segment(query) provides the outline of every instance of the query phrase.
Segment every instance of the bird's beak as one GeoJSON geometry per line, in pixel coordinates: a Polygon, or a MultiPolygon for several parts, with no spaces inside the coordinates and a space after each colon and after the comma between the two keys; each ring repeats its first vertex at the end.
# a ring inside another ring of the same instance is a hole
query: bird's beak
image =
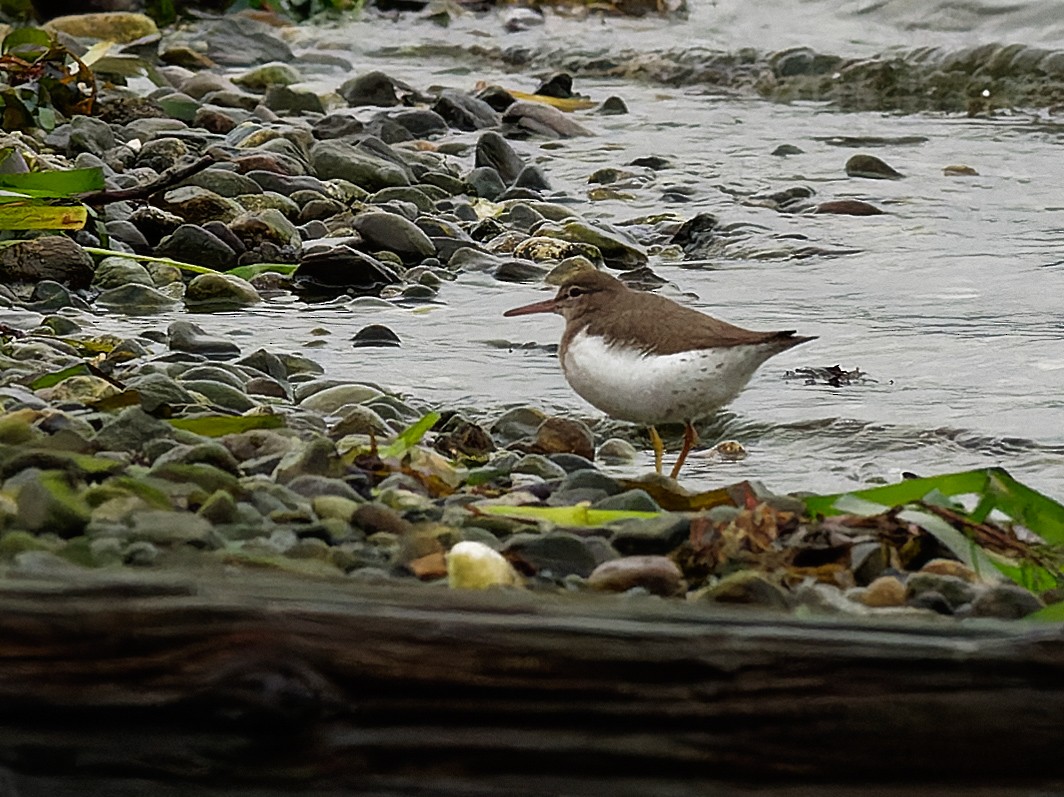
{"type": "Polygon", "coordinates": [[[557,308],[556,298],[546,300],[526,305],[508,310],[503,313],[503,317],[509,317],[539,313],[556,312],[557,308]]]}

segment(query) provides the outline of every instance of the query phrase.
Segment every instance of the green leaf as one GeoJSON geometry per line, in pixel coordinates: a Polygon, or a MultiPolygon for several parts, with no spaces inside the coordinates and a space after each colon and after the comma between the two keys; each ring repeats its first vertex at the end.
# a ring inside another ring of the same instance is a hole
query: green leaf
{"type": "Polygon", "coordinates": [[[916,509],[907,509],[897,514],[898,519],[919,526],[933,536],[962,562],[973,570],[983,579],[992,575],[999,570],[983,549],[942,518],[936,515],[916,509]]]}
{"type": "Polygon", "coordinates": [[[257,429],[281,428],[285,425],[283,417],[279,415],[262,414],[239,416],[213,415],[188,418],[172,419],[168,421],[173,427],[209,437],[218,437],[230,434],[235,434],[257,429]]]}
{"type": "Polygon", "coordinates": [[[1024,618],[1026,620],[1044,622],[1056,622],[1054,623],[1064,622],[1064,602],[1050,604],[1050,605],[1024,618]]]}
{"type": "Polygon", "coordinates": [[[236,267],[225,272],[227,274],[239,277],[245,280],[249,280],[262,273],[271,272],[287,275],[291,274],[298,268],[298,264],[283,264],[260,263],[249,265],[236,267]]]}
{"type": "Polygon", "coordinates": [[[41,376],[31,382],[29,386],[32,390],[36,390],[54,386],[67,379],[74,376],[85,375],[90,375],[92,372],[89,366],[85,363],[79,363],[67,368],[41,376]]]}
{"type": "MultiPolygon", "coordinates": [[[[31,27],[13,29],[4,39],[0,47],[0,52],[9,53],[16,51],[26,51],[30,53],[28,60],[38,57],[42,51],[48,50],[52,45],[53,37],[43,29],[31,27]]],[[[23,58],[27,53],[23,52],[23,58]]]]}
{"type": "Polygon", "coordinates": [[[31,200],[18,202],[9,200],[5,202],[0,200],[0,230],[80,230],[85,226],[88,216],[86,206],[55,205],[36,202],[31,200]]]}
{"type": "Polygon", "coordinates": [[[843,513],[847,510],[836,508],[836,503],[843,497],[854,497],[887,507],[899,506],[919,501],[935,490],[946,496],[966,494],[982,494],[988,483],[989,471],[984,469],[931,477],[905,480],[895,484],[847,493],[822,496],[810,496],[805,498],[806,510],[811,516],[821,515],[826,516],[843,513]]]}
{"type": "Polygon", "coordinates": [[[553,507],[492,505],[482,506],[472,505],[474,510],[481,513],[523,520],[539,520],[548,521],[557,525],[571,527],[597,527],[614,521],[632,519],[645,519],[660,516],[661,512],[649,511],[592,509],[585,504],[571,506],[553,507]]]}
{"type": "Polygon", "coordinates": [[[439,420],[441,416],[439,412],[430,412],[399,434],[393,442],[378,449],[378,455],[381,459],[400,458],[421,441],[424,436],[439,420]]]}
{"type": "Polygon", "coordinates": [[[92,168],[30,172],[15,174],[0,174],[0,188],[16,191],[39,197],[70,197],[84,192],[104,189],[105,184],[102,169],[95,167],[92,168]]]}

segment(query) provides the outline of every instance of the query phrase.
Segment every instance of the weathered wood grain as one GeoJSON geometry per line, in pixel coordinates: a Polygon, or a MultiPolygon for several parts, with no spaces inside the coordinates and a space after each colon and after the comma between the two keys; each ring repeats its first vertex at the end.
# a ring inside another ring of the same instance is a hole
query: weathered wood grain
{"type": "Polygon", "coordinates": [[[1064,713],[1064,635],[1058,627],[1019,623],[969,624],[799,619],[648,599],[543,596],[519,592],[459,593],[428,587],[384,589],[271,576],[225,578],[213,575],[55,581],[0,580],[0,760],[17,795],[62,794],[90,784],[100,793],[169,793],[166,789],[227,793],[555,794],[568,787],[581,794],[673,794],[735,780],[781,795],[780,784],[848,783],[847,794],[888,794],[905,782],[963,783],[1008,793],[1004,784],[1064,782],[1064,759],[1059,754],[1064,713]]]}

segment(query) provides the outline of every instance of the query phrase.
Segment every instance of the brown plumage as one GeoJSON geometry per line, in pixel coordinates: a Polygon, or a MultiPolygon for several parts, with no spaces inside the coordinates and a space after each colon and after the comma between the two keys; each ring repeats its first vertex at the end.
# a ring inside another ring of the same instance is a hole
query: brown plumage
{"type": "Polygon", "coordinates": [[[585,400],[615,418],[648,425],[655,452],[655,467],[661,473],[663,445],[653,425],[668,422],[685,423],[684,445],[670,475],[675,479],[697,437],[693,422],[718,410],[738,395],[761,364],[774,355],[813,339],[790,331],[762,332],[747,330],[712,317],[660,296],[630,289],[619,280],[601,271],[585,269],[566,276],[554,298],[506,311],[505,317],[548,312],[564,316],[566,323],[558,354],[567,381],[585,400]]]}

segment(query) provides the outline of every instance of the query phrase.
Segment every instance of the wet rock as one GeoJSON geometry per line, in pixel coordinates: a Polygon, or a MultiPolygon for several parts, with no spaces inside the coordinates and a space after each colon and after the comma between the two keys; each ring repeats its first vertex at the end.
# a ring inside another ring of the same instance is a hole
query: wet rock
{"type": "Polygon", "coordinates": [[[275,62],[290,62],[295,56],[286,43],[273,33],[273,29],[268,25],[243,15],[225,15],[204,26],[198,33],[199,43],[206,45],[206,54],[215,63],[230,66],[248,66],[256,64],[275,62]]]}
{"type": "Polygon", "coordinates": [[[168,424],[150,415],[140,407],[131,407],[123,410],[106,422],[94,436],[92,441],[103,451],[123,451],[138,452],[148,441],[173,438],[174,428],[168,424]]]}
{"type": "Polygon", "coordinates": [[[505,138],[495,131],[487,131],[481,135],[476,144],[474,164],[477,167],[490,167],[495,170],[502,182],[507,185],[514,182],[526,164],[505,138]]]}
{"type": "Polygon", "coordinates": [[[192,279],[185,291],[185,304],[196,310],[233,310],[239,308],[247,308],[262,301],[262,297],[248,281],[227,273],[202,273],[192,279]]]}
{"type": "Polygon", "coordinates": [[[267,243],[272,243],[282,250],[297,252],[301,249],[302,241],[294,224],[280,211],[275,208],[268,207],[260,210],[244,212],[230,222],[229,228],[248,250],[257,250],[267,243]]]}
{"type": "Polygon", "coordinates": [[[637,488],[628,490],[598,501],[593,504],[593,509],[651,512],[661,512],[661,507],[646,491],[637,488]]]}
{"type": "Polygon", "coordinates": [[[338,112],[325,115],[314,123],[313,129],[314,137],[321,140],[351,137],[360,134],[364,129],[364,123],[349,112],[338,112]]]}
{"type": "Polygon", "coordinates": [[[547,419],[538,427],[532,446],[537,453],[551,454],[558,453],[573,453],[592,461],[594,455],[594,440],[591,431],[583,422],[564,418],[553,417],[547,419]]]}
{"type": "Polygon", "coordinates": [[[926,592],[934,592],[943,597],[949,604],[952,610],[975,599],[977,591],[973,584],[961,578],[949,575],[941,575],[931,572],[919,572],[910,575],[906,583],[907,592],[910,602],[926,592]]]}
{"type": "Polygon", "coordinates": [[[101,155],[114,147],[116,143],[114,133],[107,123],[97,118],[81,115],[76,115],[71,119],[68,152],[72,155],[82,152],[87,152],[96,155],[101,155]]]}
{"type": "Polygon", "coordinates": [[[500,121],[499,116],[493,108],[485,102],[470,95],[446,88],[430,108],[437,114],[445,120],[450,126],[460,130],[471,131],[496,126],[500,121]]]}
{"type": "Polygon", "coordinates": [[[234,198],[242,194],[261,193],[262,189],[256,181],[246,175],[223,168],[213,167],[204,170],[183,181],[182,185],[194,185],[213,192],[223,197],[234,198]]]}
{"type": "Polygon", "coordinates": [[[785,590],[759,573],[751,570],[743,570],[728,575],[715,584],[700,591],[698,595],[698,599],[724,603],[751,605],[777,609],[788,609],[792,603],[791,597],[785,590]]]}
{"type": "Polygon", "coordinates": [[[175,214],[150,205],[146,205],[136,209],[130,216],[129,221],[134,224],[149,243],[154,246],[165,236],[171,234],[183,223],[183,219],[175,214]]]}
{"type": "Polygon", "coordinates": [[[590,244],[599,250],[607,264],[612,268],[626,269],[641,268],[649,262],[645,248],[627,234],[606,225],[593,225],[581,220],[571,220],[558,224],[543,224],[536,233],[576,243],[590,244]]]}
{"type": "Polygon", "coordinates": [[[470,190],[476,196],[491,200],[497,199],[506,189],[506,184],[494,168],[487,166],[479,166],[466,174],[464,179],[470,190]]]}
{"type": "Polygon", "coordinates": [[[149,315],[160,312],[172,307],[178,303],[178,299],[155,288],[137,283],[132,283],[121,287],[112,288],[99,294],[96,299],[96,304],[102,307],[118,310],[129,315],[149,315]]]}
{"type": "Polygon", "coordinates": [[[980,582],[978,574],[968,566],[956,560],[939,558],[931,560],[922,567],[920,572],[959,578],[969,583],[976,584],[980,582]]]}
{"type": "Polygon", "coordinates": [[[155,412],[168,407],[196,404],[196,400],[191,393],[173,379],[161,373],[148,373],[127,379],[127,387],[135,388],[140,396],[142,406],[146,412],[155,412]]]}
{"type": "Polygon", "coordinates": [[[410,92],[410,87],[400,81],[394,79],[380,71],[374,71],[350,78],[339,87],[338,92],[351,107],[372,106],[390,107],[400,104],[400,97],[410,92]]]}
{"type": "Polygon", "coordinates": [[[308,89],[296,89],[286,86],[272,86],[266,92],[263,102],[267,108],[282,115],[307,113],[320,114],[324,113],[325,107],[321,97],[315,92],[308,89]]]}
{"type": "Polygon", "coordinates": [[[506,559],[499,553],[483,543],[472,541],[465,541],[455,544],[446,555],[446,568],[449,587],[457,589],[482,589],[499,586],[518,586],[521,582],[520,577],[506,559]]]}
{"type": "Polygon", "coordinates": [[[598,106],[597,111],[600,115],[624,115],[629,113],[628,106],[622,98],[615,96],[610,96],[598,106]]]}
{"type": "Polygon", "coordinates": [[[136,164],[137,168],[148,168],[160,173],[172,168],[183,158],[189,154],[188,146],[181,140],[175,137],[154,138],[142,145],[137,155],[136,164]]]}
{"type": "Polygon", "coordinates": [[[875,156],[864,154],[857,154],[850,157],[845,164],[846,174],[853,177],[860,177],[874,179],[899,179],[904,176],[879,158],[875,156]]]}
{"type": "Polygon", "coordinates": [[[991,617],[1005,619],[1020,619],[1041,609],[1045,605],[1041,599],[1021,587],[1011,584],[997,584],[978,595],[971,604],[971,615],[977,617],[991,617]]]}
{"type": "Polygon", "coordinates": [[[595,568],[588,577],[588,584],[591,588],[602,591],[623,592],[636,588],[641,588],[652,594],[669,597],[680,594],[687,588],[682,573],[677,565],[665,556],[627,556],[602,563],[595,568]]]}
{"type": "Polygon", "coordinates": [[[502,122],[512,128],[552,138],[565,138],[594,135],[591,131],[557,109],[542,103],[526,101],[518,101],[509,106],[503,114],[502,122]]]}
{"type": "Polygon", "coordinates": [[[407,169],[393,162],[375,156],[342,141],[334,140],[319,141],[311,150],[311,164],[320,179],[343,179],[372,192],[391,186],[403,186],[411,184],[411,175],[407,169]]]}
{"type": "Polygon", "coordinates": [[[778,157],[782,157],[801,154],[805,152],[798,146],[791,144],[781,144],[774,149],[771,154],[778,157]]]}
{"type": "Polygon", "coordinates": [[[393,509],[380,503],[364,503],[357,508],[351,521],[355,526],[365,531],[367,535],[386,533],[401,537],[409,535],[413,529],[413,525],[393,509]]]}
{"type": "Polygon", "coordinates": [[[171,323],[167,330],[168,345],[171,350],[198,354],[214,359],[226,359],[239,355],[240,351],[239,346],[227,338],[208,334],[201,327],[191,322],[182,320],[171,323]]]}
{"type": "Polygon", "coordinates": [[[610,525],[614,531],[610,541],[619,552],[626,555],[643,554],[665,554],[674,550],[688,538],[690,531],[690,519],[682,515],[665,513],[653,518],[624,520],[610,525]]]}
{"type": "Polygon", "coordinates": [[[384,325],[374,324],[362,328],[352,337],[352,344],[354,348],[371,347],[398,347],[402,344],[397,334],[384,325]]]}
{"type": "Polygon", "coordinates": [[[406,262],[415,263],[435,254],[435,248],[428,236],[412,222],[396,214],[373,211],[361,213],[355,217],[352,227],[366,240],[368,246],[378,249],[385,249],[396,253],[406,262]]]}
{"type": "Polygon", "coordinates": [[[298,477],[308,475],[317,475],[338,478],[343,474],[343,464],[337,454],[335,445],[327,438],[315,436],[295,448],[284,455],[273,474],[274,480],[281,484],[285,484],[298,477]]]}
{"type": "Polygon", "coordinates": [[[907,600],[907,605],[914,608],[928,610],[944,616],[951,616],[954,612],[954,608],[948,599],[940,593],[934,590],[926,590],[917,594],[911,595],[907,600]]]}
{"type": "Polygon", "coordinates": [[[345,245],[339,245],[325,249],[317,248],[302,255],[297,269],[292,276],[293,285],[298,292],[312,295],[334,295],[338,293],[347,293],[358,296],[378,295],[385,286],[398,284],[401,280],[394,269],[375,258],[345,245]]]}
{"type": "Polygon", "coordinates": [[[851,199],[831,200],[820,203],[814,208],[814,213],[821,214],[864,216],[882,215],[886,212],[866,201],[851,199]]]}
{"type": "Polygon", "coordinates": [[[94,272],[94,264],[90,256],[70,238],[62,235],[48,235],[28,240],[16,240],[0,249],[0,283],[36,282],[51,280],[73,288],[84,288],[90,285],[94,272]]]}
{"type": "Polygon", "coordinates": [[[547,481],[554,479],[562,479],[566,474],[565,470],[545,457],[539,454],[528,454],[520,458],[510,471],[514,474],[526,474],[538,477],[547,481]]]}
{"type": "Polygon", "coordinates": [[[517,407],[506,412],[495,421],[490,428],[491,433],[502,445],[506,446],[525,438],[532,437],[543,423],[547,417],[541,410],[531,407],[517,407]]]}
{"type": "Polygon", "coordinates": [[[74,402],[89,405],[115,395],[120,391],[107,380],[100,377],[88,375],[80,375],[67,378],[54,387],[37,391],[38,395],[48,401],[55,403],[74,402]]]}
{"type": "Polygon", "coordinates": [[[96,267],[92,282],[92,287],[101,291],[126,285],[135,284],[147,286],[153,286],[154,284],[146,269],[138,262],[131,259],[119,257],[104,257],[96,267]]]}
{"type": "Polygon", "coordinates": [[[588,544],[586,539],[567,532],[550,532],[546,534],[517,534],[507,540],[500,551],[520,572],[560,578],[573,574],[587,578],[599,564],[597,557],[588,544]]]}
{"type": "Polygon", "coordinates": [[[954,164],[943,167],[943,175],[949,177],[963,177],[978,176],[979,174],[977,170],[970,166],[959,164],[954,164]]]}
{"type": "Polygon", "coordinates": [[[330,435],[335,438],[341,438],[348,435],[374,435],[378,437],[391,435],[392,431],[386,422],[379,414],[369,407],[362,405],[351,405],[339,410],[341,417],[329,430],[330,435]]]}
{"type": "Polygon", "coordinates": [[[600,445],[597,452],[597,460],[606,465],[626,465],[634,463],[638,459],[639,453],[632,444],[625,440],[618,438],[609,438],[600,445]]]}
{"type": "MultiPolygon", "coordinates": [[[[185,186],[167,191],[163,197],[164,209],[176,215],[189,224],[201,225],[213,220],[230,222],[243,212],[243,208],[235,201],[198,186],[185,186]]],[[[145,236],[150,238],[145,231],[145,236]]]]}
{"type": "Polygon", "coordinates": [[[116,220],[106,222],[107,233],[112,239],[126,245],[135,252],[139,254],[147,254],[151,252],[151,247],[141,232],[130,222],[126,220],[116,220]]]}
{"type": "Polygon", "coordinates": [[[182,224],[173,233],[162,240],[156,248],[155,255],[159,257],[167,257],[181,262],[190,263],[220,270],[226,270],[236,265],[236,254],[230,246],[213,234],[197,224],[182,224]]]}

